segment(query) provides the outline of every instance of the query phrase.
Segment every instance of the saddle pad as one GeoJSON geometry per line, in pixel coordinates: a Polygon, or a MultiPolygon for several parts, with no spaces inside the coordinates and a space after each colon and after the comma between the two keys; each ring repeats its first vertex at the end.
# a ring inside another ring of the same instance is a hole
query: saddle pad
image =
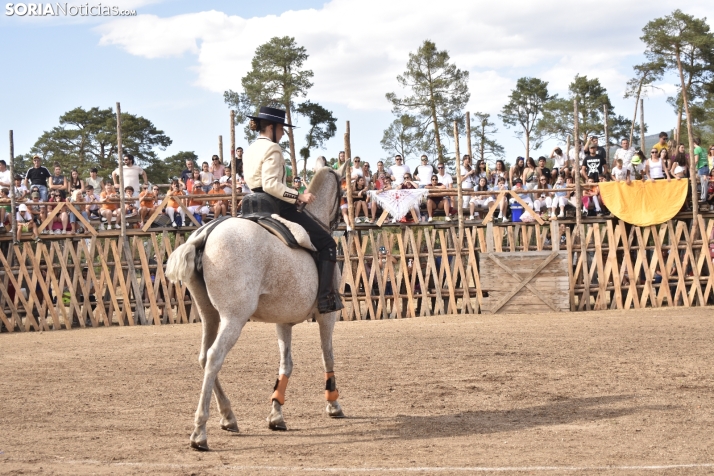
{"type": "Polygon", "coordinates": [[[276,236],[289,246],[294,247],[301,247],[313,251],[317,251],[313,245],[308,234],[304,228],[298,224],[285,219],[274,213],[270,218],[265,217],[258,220],[258,223],[276,236]]]}

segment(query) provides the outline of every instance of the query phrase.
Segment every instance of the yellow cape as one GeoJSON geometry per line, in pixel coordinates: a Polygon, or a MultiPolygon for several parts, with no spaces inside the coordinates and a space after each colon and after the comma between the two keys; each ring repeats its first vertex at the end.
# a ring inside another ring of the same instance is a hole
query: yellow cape
{"type": "Polygon", "coordinates": [[[629,185],[625,182],[605,182],[599,184],[600,193],[604,203],[611,213],[625,222],[639,226],[648,226],[663,223],[674,217],[681,209],[686,199],[689,183],[687,179],[673,179],[669,181],[665,179],[652,182],[632,181],[629,185]]]}

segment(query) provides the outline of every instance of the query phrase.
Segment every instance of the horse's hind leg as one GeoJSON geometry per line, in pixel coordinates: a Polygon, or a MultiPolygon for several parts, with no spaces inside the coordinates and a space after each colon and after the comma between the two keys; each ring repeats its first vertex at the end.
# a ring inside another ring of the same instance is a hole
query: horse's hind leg
{"type": "Polygon", "coordinates": [[[267,419],[270,429],[283,431],[287,430],[282,411],[285,399],[285,392],[288,380],[291,374],[293,366],[291,351],[292,328],[294,324],[276,324],[276,330],[281,358],[279,370],[279,376],[274,389],[274,392],[271,398],[271,411],[267,419]]]}
{"type": "Polygon", "coordinates": [[[209,417],[210,398],[215,386],[217,375],[221,368],[227,354],[239,337],[246,320],[234,317],[221,321],[215,340],[207,352],[204,373],[204,379],[195,418],[195,427],[190,439],[191,448],[201,450],[208,450],[206,430],[206,423],[209,417]]]}
{"type": "MultiPolygon", "coordinates": [[[[208,350],[214,342],[217,334],[220,323],[220,318],[218,313],[211,305],[210,310],[200,312],[202,320],[203,333],[200,353],[199,354],[199,361],[201,368],[205,370],[206,359],[208,350]]],[[[232,410],[230,401],[226,395],[217,377],[216,378],[214,388],[214,394],[219,412],[221,414],[220,429],[237,433],[239,430],[236,418],[232,410]]]]}
{"type": "Polygon", "coordinates": [[[337,312],[327,314],[318,314],[316,318],[319,326],[324,367],[325,371],[326,386],[325,395],[327,401],[326,410],[329,417],[336,418],[344,418],[345,416],[340,405],[337,400],[339,395],[336,386],[336,382],[334,372],[334,360],[332,343],[332,339],[335,322],[340,313],[337,312]]]}
{"type": "MultiPolygon", "coordinates": [[[[197,290],[193,286],[194,292],[192,292],[193,299],[198,308],[202,324],[202,336],[201,349],[199,355],[199,363],[204,371],[208,349],[213,345],[217,335],[220,323],[220,315],[211,302],[205,291],[205,287],[202,282],[196,283],[201,287],[197,290]]],[[[220,428],[228,431],[235,432],[239,432],[237,420],[232,410],[230,402],[220,384],[218,377],[216,377],[214,389],[214,393],[218,409],[221,415],[220,428]]]]}

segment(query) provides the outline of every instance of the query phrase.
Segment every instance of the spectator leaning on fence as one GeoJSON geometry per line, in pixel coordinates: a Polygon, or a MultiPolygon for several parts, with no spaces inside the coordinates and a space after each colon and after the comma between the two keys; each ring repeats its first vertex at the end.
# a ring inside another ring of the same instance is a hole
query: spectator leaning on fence
{"type": "Polygon", "coordinates": [[[620,158],[616,158],[613,164],[613,167],[611,171],[612,178],[616,181],[625,181],[626,177],[627,171],[624,166],[624,160],[620,158]]]}
{"type": "MultiPolygon", "coordinates": [[[[143,169],[135,164],[133,155],[129,154],[125,154],[123,158],[123,179],[124,187],[131,186],[137,196],[140,189],[140,177],[142,178],[144,183],[148,184],[148,181],[146,173],[143,169]]],[[[112,177],[115,187],[119,187],[119,167],[112,172],[112,177]]]]}
{"type": "Polygon", "coordinates": [[[648,180],[652,181],[662,179],[666,177],[669,178],[669,170],[668,170],[660,157],[659,151],[654,146],[650,152],[650,158],[646,160],[644,168],[643,175],[647,177],[648,180]]]}
{"type": "Polygon", "coordinates": [[[48,184],[47,180],[51,178],[52,175],[46,167],[42,166],[42,159],[38,156],[33,156],[33,167],[28,170],[25,176],[25,185],[30,191],[33,187],[37,187],[41,201],[47,201],[48,195],[48,184]]]}

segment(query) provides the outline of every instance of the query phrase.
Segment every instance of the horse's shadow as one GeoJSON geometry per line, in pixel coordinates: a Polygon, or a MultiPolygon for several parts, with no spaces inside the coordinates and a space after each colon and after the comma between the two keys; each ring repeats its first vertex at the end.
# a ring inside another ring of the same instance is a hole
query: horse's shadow
{"type": "Polygon", "coordinates": [[[407,440],[418,440],[435,438],[506,433],[536,428],[572,424],[583,424],[598,420],[613,419],[646,411],[661,411],[671,409],[670,405],[638,405],[631,401],[635,395],[611,395],[602,397],[561,398],[545,404],[508,410],[476,410],[444,415],[411,415],[401,414],[394,417],[372,417],[365,415],[352,415],[341,421],[340,425],[324,425],[324,430],[296,429],[287,433],[293,438],[298,438],[294,445],[306,444],[303,439],[319,439],[321,444],[343,444],[394,439],[407,440]],[[355,428],[350,422],[358,425],[369,424],[370,428],[355,428]]]}

